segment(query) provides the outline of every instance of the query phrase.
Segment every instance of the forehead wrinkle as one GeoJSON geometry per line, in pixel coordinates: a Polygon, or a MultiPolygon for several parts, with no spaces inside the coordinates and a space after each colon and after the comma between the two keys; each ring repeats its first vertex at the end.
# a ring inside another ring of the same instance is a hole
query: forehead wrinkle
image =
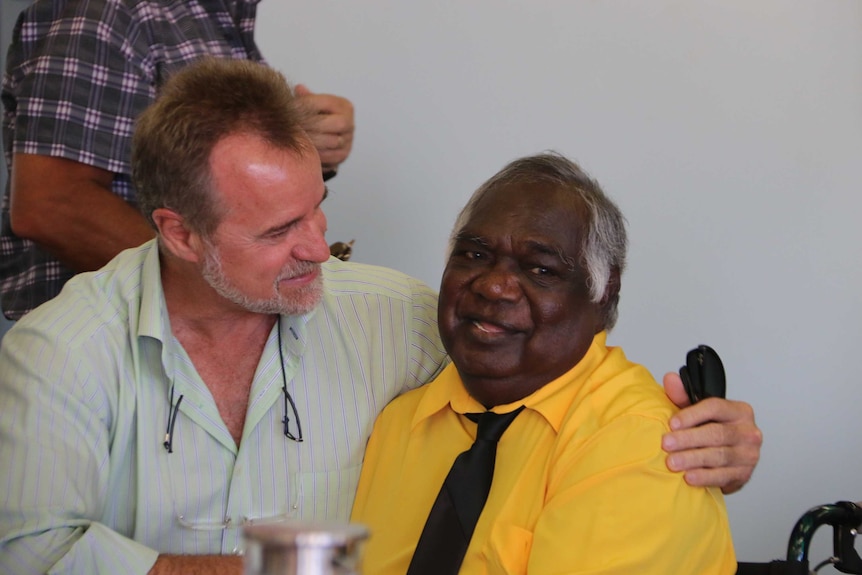
{"type": "Polygon", "coordinates": [[[455,241],[467,241],[485,246],[488,246],[489,244],[488,240],[483,236],[478,235],[474,233],[470,233],[469,231],[463,229],[453,237],[455,241]]]}
{"type": "Polygon", "coordinates": [[[527,240],[523,242],[526,247],[527,251],[540,253],[549,255],[560,256],[562,259],[563,252],[561,247],[557,246],[553,246],[543,242],[535,240],[527,240]]]}

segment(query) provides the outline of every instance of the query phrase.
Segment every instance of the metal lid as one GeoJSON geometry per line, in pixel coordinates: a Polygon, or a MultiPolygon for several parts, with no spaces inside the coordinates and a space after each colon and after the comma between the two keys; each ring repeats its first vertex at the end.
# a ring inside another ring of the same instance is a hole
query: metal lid
{"type": "Polygon", "coordinates": [[[369,534],[368,529],[363,525],[355,523],[347,523],[332,521],[310,521],[292,520],[278,523],[251,525],[244,527],[243,534],[246,540],[258,542],[267,547],[273,546],[290,547],[335,547],[348,545],[367,538],[369,534]]]}

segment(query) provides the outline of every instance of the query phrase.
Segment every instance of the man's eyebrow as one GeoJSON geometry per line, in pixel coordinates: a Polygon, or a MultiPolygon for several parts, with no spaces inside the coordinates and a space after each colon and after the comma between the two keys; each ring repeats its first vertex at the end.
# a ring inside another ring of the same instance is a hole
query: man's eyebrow
{"type": "Polygon", "coordinates": [[[536,241],[528,241],[526,243],[530,251],[544,255],[548,255],[556,258],[570,270],[574,271],[576,268],[576,258],[567,255],[561,246],[555,246],[536,241]]]}
{"type": "MultiPolygon", "coordinates": [[[[297,224],[302,218],[301,216],[284,223],[279,224],[267,229],[260,234],[260,237],[265,237],[277,234],[286,231],[297,224]]],[[[324,186],[324,192],[320,202],[318,202],[317,206],[318,208],[329,195],[329,190],[327,186],[324,186]]]]}
{"type": "Polygon", "coordinates": [[[487,239],[481,236],[464,231],[457,233],[454,237],[454,242],[469,242],[477,244],[486,247],[489,245],[487,239]]]}
{"type": "Polygon", "coordinates": [[[258,236],[262,237],[266,237],[278,234],[288,230],[293,227],[299,222],[301,218],[295,218],[295,219],[276,225],[265,230],[258,236]]]}
{"type": "Polygon", "coordinates": [[[537,241],[532,240],[525,242],[525,244],[529,251],[548,255],[557,256],[564,260],[567,259],[560,247],[537,241]]]}

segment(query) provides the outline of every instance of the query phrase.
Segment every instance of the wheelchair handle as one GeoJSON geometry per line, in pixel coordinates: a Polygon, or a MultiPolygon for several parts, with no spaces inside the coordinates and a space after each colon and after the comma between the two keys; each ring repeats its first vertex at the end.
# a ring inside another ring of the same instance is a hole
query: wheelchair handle
{"type": "Polygon", "coordinates": [[[827,524],[833,526],[833,538],[835,561],[832,566],[844,573],[862,573],[862,560],[854,547],[854,538],[858,529],[862,523],[862,507],[853,502],[845,501],[840,501],[834,504],[821,505],[810,509],[798,520],[791,534],[788,549],[787,560],[808,565],[808,550],[815,531],[821,526],[827,524]]]}

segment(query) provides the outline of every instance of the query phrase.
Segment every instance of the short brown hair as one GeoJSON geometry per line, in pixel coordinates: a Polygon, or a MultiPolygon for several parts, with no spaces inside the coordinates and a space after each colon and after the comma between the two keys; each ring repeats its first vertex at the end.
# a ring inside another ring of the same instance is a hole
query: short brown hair
{"type": "Polygon", "coordinates": [[[139,208],[155,228],[151,213],[158,208],[169,208],[183,217],[188,228],[207,237],[215,231],[222,215],[215,197],[211,192],[209,157],[214,146],[226,136],[239,133],[249,133],[259,136],[275,147],[304,155],[312,146],[301,125],[307,112],[298,106],[284,75],[262,64],[243,60],[205,58],[187,66],[169,78],[155,102],[145,110],[137,120],[132,142],[132,180],[136,188],[139,208]]]}

